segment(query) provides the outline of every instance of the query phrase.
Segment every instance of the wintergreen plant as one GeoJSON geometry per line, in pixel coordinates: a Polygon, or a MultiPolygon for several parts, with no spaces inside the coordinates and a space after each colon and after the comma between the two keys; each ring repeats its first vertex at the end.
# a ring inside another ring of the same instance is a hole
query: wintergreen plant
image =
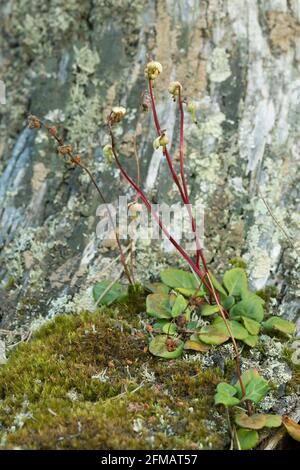
{"type": "MultiPolygon", "coordinates": [[[[223,382],[218,384],[215,397],[215,405],[225,407],[228,417],[228,425],[237,449],[250,449],[255,447],[259,441],[257,430],[267,427],[278,427],[283,423],[289,433],[299,441],[299,426],[287,417],[266,414],[254,413],[256,405],[265,397],[269,390],[269,383],[253,368],[241,374],[241,364],[240,341],[247,348],[255,347],[259,339],[259,333],[292,335],[295,329],[295,325],[276,316],[265,318],[264,300],[249,288],[246,272],[242,266],[233,268],[225,272],[221,283],[209,269],[197,230],[197,223],[192,212],[185,174],[184,135],[184,109],[191,114],[193,122],[197,124],[196,106],[183,96],[184,89],[180,82],[174,81],[168,86],[168,91],[178,109],[179,117],[179,169],[169,151],[170,141],[159,120],[154,93],[153,83],[163,72],[163,66],[157,61],[150,61],[145,68],[145,73],[148,83],[147,101],[142,105],[145,111],[151,107],[156,135],[153,144],[154,149],[161,151],[168,165],[171,177],[187,210],[195,242],[195,253],[193,258],[171,235],[141,187],[140,178],[136,181],[129,175],[119,155],[114,130],[115,123],[120,123],[126,114],[126,109],[121,106],[113,107],[107,119],[107,125],[110,141],[103,149],[103,155],[110,163],[114,160],[123,177],[127,180],[136,193],[133,204],[143,203],[149,213],[189,267],[192,272],[171,268],[161,271],[161,281],[146,286],[146,311],[151,319],[148,329],[150,337],[149,342],[149,352],[155,356],[165,359],[177,359],[185,350],[205,352],[230,340],[234,346],[236,366],[236,382],[232,384],[223,382]],[[229,409],[234,410],[234,425],[231,424],[229,409]]],[[[140,292],[140,287],[134,285],[132,272],[127,265],[117,232],[114,226],[122,264],[130,285],[128,289],[119,282],[106,280],[97,283],[93,289],[94,300],[99,305],[110,305],[116,302],[123,303],[131,294],[140,292]]],[[[98,183],[79,155],[74,155],[72,145],[66,145],[58,135],[55,127],[50,127],[32,114],[29,118],[29,127],[38,129],[44,126],[57,142],[57,151],[88,174],[102,201],[105,201],[98,183]]]]}

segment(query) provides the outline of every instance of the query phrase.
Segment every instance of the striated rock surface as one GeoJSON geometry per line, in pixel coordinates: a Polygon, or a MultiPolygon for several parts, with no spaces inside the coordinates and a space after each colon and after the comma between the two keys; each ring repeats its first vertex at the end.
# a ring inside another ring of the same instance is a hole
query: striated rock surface
{"type": "MultiPolygon", "coordinates": [[[[127,120],[118,130],[118,142],[127,166],[134,176],[133,140],[136,133],[144,187],[154,201],[178,201],[174,188],[167,176],[166,163],[153,151],[152,143],[155,133],[150,114],[140,113],[140,96],[145,88],[143,69],[149,53],[164,65],[164,71],[156,87],[160,119],[173,141],[171,149],[175,156],[178,148],[178,116],[176,108],[166,91],[169,80],[178,79],[184,84],[184,93],[197,103],[198,127],[186,116],[188,184],[194,201],[203,202],[205,210],[205,244],[208,256],[216,272],[224,272],[230,258],[238,256],[245,260],[254,288],[261,289],[269,284],[277,286],[277,295],[273,303],[273,311],[295,321],[299,309],[297,279],[299,264],[299,175],[296,170],[299,163],[300,37],[300,9],[297,1],[273,0],[262,2],[235,0],[231,1],[161,0],[154,1],[56,0],[47,3],[25,0],[21,2],[2,2],[0,8],[1,28],[0,79],[6,83],[6,105],[1,105],[0,148],[0,320],[2,329],[25,328],[35,318],[93,307],[90,290],[95,280],[118,275],[119,266],[110,262],[118,253],[112,248],[103,246],[96,236],[98,197],[85,176],[59,159],[52,141],[42,132],[37,133],[26,128],[26,114],[32,112],[66,130],[67,139],[82,153],[109,201],[114,201],[119,194],[133,195],[114,167],[106,164],[101,148],[107,141],[104,120],[112,104],[123,104],[128,110],[127,120]],[[268,211],[262,197],[266,200],[275,217],[289,234],[292,242],[287,239],[268,211]]],[[[159,246],[137,242],[137,278],[142,279],[157,275],[163,263],[182,264],[177,255],[163,252],[159,246]]]]}

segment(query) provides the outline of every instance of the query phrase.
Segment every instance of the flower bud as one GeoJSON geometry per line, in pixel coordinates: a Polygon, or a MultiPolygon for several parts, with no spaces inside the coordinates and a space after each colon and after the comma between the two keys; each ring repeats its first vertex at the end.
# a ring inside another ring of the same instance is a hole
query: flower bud
{"type": "Polygon", "coordinates": [[[50,135],[54,137],[55,136],[57,135],[57,129],[54,125],[53,127],[49,127],[48,131],[50,135]]]}
{"type": "Polygon", "coordinates": [[[121,121],[124,117],[126,113],[126,109],[124,107],[120,106],[116,107],[113,107],[110,115],[110,119],[111,123],[117,123],[121,121]]]}
{"type": "Polygon", "coordinates": [[[153,146],[154,150],[156,150],[160,147],[162,147],[166,146],[169,142],[168,136],[164,133],[159,136],[153,141],[153,146]]]}
{"type": "Polygon", "coordinates": [[[152,80],[156,79],[160,73],[162,73],[163,67],[162,69],[162,65],[158,62],[156,61],[152,61],[148,63],[147,63],[144,70],[145,74],[145,76],[152,80]]]}
{"type": "Polygon", "coordinates": [[[76,155],[73,159],[72,161],[76,164],[80,164],[81,160],[81,159],[80,155],[76,155]]]}
{"type": "Polygon", "coordinates": [[[131,216],[136,218],[139,212],[140,213],[142,211],[143,207],[142,203],[134,202],[130,204],[129,203],[128,210],[128,214],[131,216]]]}
{"type": "Polygon", "coordinates": [[[108,164],[111,164],[114,159],[113,150],[111,145],[110,144],[106,144],[103,148],[103,154],[108,164]]]}
{"type": "Polygon", "coordinates": [[[171,82],[168,89],[169,92],[172,96],[174,101],[176,101],[176,96],[177,96],[181,93],[182,89],[182,85],[177,81],[173,81],[175,82],[171,82]]]}
{"type": "Polygon", "coordinates": [[[33,115],[29,115],[28,118],[28,128],[32,129],[37,128],[41,128],[41,122],[37,117],[33,115]]]}
{"type": "Polygon", "coordinates": [[[192,102],[188,102],[187,106],[187,110],[191,115],[192,119],[195,124],[197,124],[196,107],[194,103],[192,102]]]}
{"type": "Polygon", "coordinates": [[[57,150],[59,154],[64,156],[65,155],[71,154],[73,150],[73,147],[70,145],[62,145],[57,147],[57,150]]]}

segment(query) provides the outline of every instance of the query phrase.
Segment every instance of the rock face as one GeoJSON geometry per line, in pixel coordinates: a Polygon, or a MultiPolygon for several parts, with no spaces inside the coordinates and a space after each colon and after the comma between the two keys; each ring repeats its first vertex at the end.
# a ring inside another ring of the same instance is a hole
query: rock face
{"type": "MultiPolygon", "coordinates": [[[[114,201],[121,194],[134,195],[114,167],[107,164],[100,149],[109,141],[104,124],[106,115],[113,104],[126,106],[128,113],[124,124],[118,128],[118,143],[123,159],[131,174],[135,175],[134,136],[139,150],[144,188],[154,201],[177,202],[178,198],[170,180],[165,162],[151,146],[156,133],[149,113],[141,112],[141,96],[146,86],[143,71],[148,54],[163,63],[164,70],[155,88],[160,119],[172,139],[171,152],[177,157],[179,135],[178,111],[167,92],[169,80],[178,80],[184,85],[184,94],[192,98],[197,106],[198,126],[186,115],[186,144],[187,178],[193,201],[203,203],[205,211],[205,247],[215,272],[224,272],[231,257],[244,257],[254,289],[262,289],[268,283],[278,286],[277,296],[273,303],[274,312],[295,321],[297,312],[297,252],[300,248],[297,211],[299,204],[297,165],[299,161],[300,39],[300,9],[298,0],[270,0],[265,2],[209,0],[105,1],[54,0],[44,4],[36,0],[26,0],[21,3],[9,1],[0,6],[1,29],[0,78],[6,84],[6,104],[1,105],[0,148],[0,324],[2,328],[22,327],[38,317],[93,307],[90,290],[95,280],[116,276],[121,268],[111,260],[118,254],[113,245],[104,246],[96,235],[100,201],[86,176],[63,161],[44,132],[26,129],[26,115],[31,112],[56,125],[81,154],[85,162],[92,170],[108,201],[114,201]],[[278,222],[290,236],[288,240],[278,222]]],[[[156,277],[163,263],[182,263],[176,254],[163,251],[159,245],[136,241],[136,279],[156,277]]]]}

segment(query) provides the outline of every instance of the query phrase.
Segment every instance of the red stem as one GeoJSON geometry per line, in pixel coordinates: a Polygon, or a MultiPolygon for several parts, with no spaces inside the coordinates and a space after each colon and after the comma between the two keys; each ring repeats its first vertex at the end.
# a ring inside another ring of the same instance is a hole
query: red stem
{"type": "MultiPolygon", "coordinates": [[[[196,245],[196,264],[199,269],[199,262],[201,257],[205,273],[208,273],[207,265],[200,242],[197,232],[196,222],[193,216],[192,211],[185,180],[184,169],[183,147],[184,137],[184,115],[181,97],[179,94],[180,118],[180,170],[182,183],[183,187],[181,185],[174,168],[171,157],[168,150],[166,146],[163,148],[163,152],[166,157],[168,165],[174,181],[178,188],[183,202],[187,206],[187,210],[191,221],[192,229],[195,237],[196,245]]],[[[155,99],[153,91],[152,80],[149,79],[149,90],[151,101],[151,106],[155,125],[158,135],[161,135],[161,129],[157,113],[155,99]]]]}
{"type": "Polygon", "coordinates": [[[218,306],[222,318],[225,324],[233,343],[234,348],[236,352],[236,368],[238,377],[241,387],[243,397],[245,394],[245,388],[241,377],[240,358],[240,354],[234,337],[230,326],[226,318],[226,313],[227,313],[220,303],[219,299],[212,282],[209,274],[207,271],[203,273],[199,267],[192,260],[185,251],[170,234],[153,208],[149,200],[140,188],[131,178],[123,167],[119,159],[116,151],[114,137],[111,126],[111,122],[108,123],[111,140],[112,150],[118,167],[122,174],[140,196],[148,211],[156,221],[163,232],[170,241],[198,276],[208,290],[211,295],[215,300],[218,306]],[[207,280],[204,278],[207,277],[207,280]]]}
{"type": "Polygon", "coordinates": [[[170,234],[162,222],[161,219],[153,208],[150,202],[147,197],[136,183],[132,179],[127,172],[123,167],[118,157],[115,146],[114,136],[109,122],[109,130],[111,139],[112,149],[117,165],[122,174],[139,195],[146,207],[148,211],[156,221],[163,232],[166,236],[179,252],[190,266],[203,282],[205,286],[208,290],[211,295],[213,295],[213,291],[210,286],[208,282],[204,279],[207,273],[202,271],[193,261],[186,252],[177,242],[170,234]]]}
{"type": "MultiPolygon", "coordinates": [[[[166,157],[168,165],[174,181],[178,188],[182,199],[185,205],[187,203],[183,189],[177,176],[175,170],[173,166],[172,160],[168,150],[166,146],[164,146],[163,149],[163,153],[166,157]]],[[[153,81],[149,79],[149,89],[151,100],[151,106],[155,125],[158,136],[162,135],[161,134],[161,129],[157,114],[155,100],[153,92],[152,82],[153,81]]]]}
{"type": "Polygon", "coordinates": [[[192,226],[192,230],[195,236],[196,246],[196,263],[199,267],[200,257],[203,264],[204,270],[206,273],[208,272],[207,265],[200,242],[199,237],[197,231],[196,221],[192,213],[190,201],[187,187],[186,182],[184,168],[184,114],[183,103],[181,94],[181,90],[179,88],[179,94],[178,98],[180,117],[180,171],[181,179],[185,196],[187,203],[187,208],[191,221],[192,226]]]}

